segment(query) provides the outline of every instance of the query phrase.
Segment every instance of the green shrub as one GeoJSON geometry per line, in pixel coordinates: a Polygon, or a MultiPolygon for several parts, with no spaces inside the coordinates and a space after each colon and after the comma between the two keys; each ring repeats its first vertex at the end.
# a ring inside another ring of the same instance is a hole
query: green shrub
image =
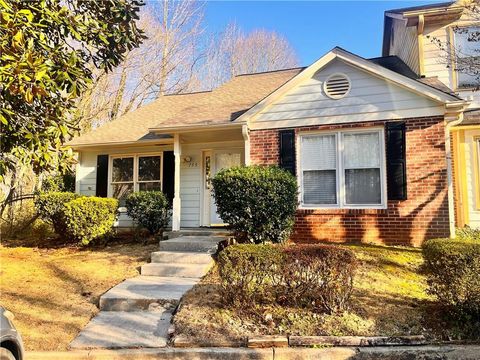
{"type": "Polygon", "coordinates": [[[466,241],[447,239],[437,239],[426,241],[423,246],[424,265],[427,276],[428,287],[428,292],[436,297],[442,305],[449,307],[458,312],[467,314],[480,315],[480,242],[476,241],[466,241]]]}
{"type": "Polygon", "coordinates": [[[171,207],[169,202],[165,195],[160,191],[143,191],[141,192],[135,192],[130,194],[126,199],[127,215],[133,219],[137,224],[147,229],[151,235],[161,234],[167,225],[170,218],[170,209],[171,207]]]}
{"type": "Polygon", "coordinates": [[[459,240],[475,241],[479,241],[480,243],[480,229],[470,228],[472,227],[466,226],[465,227],[458,229],[456,229],[456,238],[459,240]]]}
{"type": "Polygon", "coordinates": [[[313,307],[327,313],[334,313],[348,309],[349,303],[353,288],[353,281],[357,263],[355,255],[351,250],[332,245],[298,245],[286,248],[286,261],[283,271],[283,281],[285,289],[282,293],[281,303],[301,307],[313,307]]]}
{"type": "Polygon", "coordinates": [[[218,259],[219,269],[223,299],[227,304],[238,305],[253,302],[257,302],[274,301],[275,295],[273,292],[279,278],[278,276],[284,260],[284,255],[282,251],[278,246],[270,245],[241,244],[227,247],[220,253],[218,259]]]}
{"type": "Polygon", "coordinates": [[[240,306],[246,303],[253,304],[272,304],[285,305],[302,308],[312,308],[321,312],[332,313],[348,309],[353,286],[353,280],[357,263],[354,253],[350,250],[335,246],[313,245],[282,247],[275,245],[262,245],[244,244],[240,245],[229,246],[220,253],[218,261],[222,292],[222,298],[226,305],[240,306]]]}
{"type": "Polygon", "coordinates": [[[83,245],[88,245],[91,241],[101,237],[108,236],[111,232],[116,219],[118,206],[118,200],[110,198],[90,197],[80,197],[65,204],[64,213],[66,232],[67,237],[83,245]]]}
{"type": "Polygon", "coordinates": [[[35,205],[38,213],[43,220],[52,224],[54,228],[55,233],[63,237],[66,232],[66,228],[64,216],[64,212],[65,204],[70,201],[79,197],[79,195],[71,192],[45,192],[35,197],[35,205]]]}
{"type": "Polygon", "coordinates": [[[249,166],[245,167],[235,167],[222,170],[212,179],[214,197],[220,217],[234,229],[240,240],[244,239],[250,242],[257,243],[271,242],[279,243],[288,239],[294,223],[294,218],[297,206],[297,193],[298,189],[295,177],[288,172],[275,166],[249,166]]]}

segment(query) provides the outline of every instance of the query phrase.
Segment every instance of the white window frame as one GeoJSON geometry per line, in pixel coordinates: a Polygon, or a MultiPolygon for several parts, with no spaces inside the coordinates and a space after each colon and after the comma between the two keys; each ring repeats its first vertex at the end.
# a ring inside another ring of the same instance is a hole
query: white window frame
{"type": "MultiPolygon", "coordinates": [[[[457,91],[467,91],[475,88],[471,86],[460,85],[460,78],[459,74],[456,70],[457,66],[456,58],[461,57],[457,54],[454,55],[451,61],[452,68],[451,66],[451,71],[455,73],[454,76],[454,80],[455,84],[454,85],[457,91]]],[[[458,42],[456,34],[453,28],[454,27],[450,27],[449,38],[450,42],[454,45],[454,51],[458,46],[458,42]]],[[[469,28],[480,28],[480,23],[476,22],[472,23],[466,24],[457,27],[462,29],[469,28]]]]}
{"type": "MultiPolygon", "coordinates": [[[[113,197],[113,189],[112,185],[113,175],[113,160],[117,158],[133,158],[133,191],[139,191],[139,184],[149,182],[159,182],[157,181],[138,181],[139,159],[141,157],[156,156],[160,156],[160,187],[163,188],[163,166],[164,156],[163,151],[159,152],[154,152],[150,153],[146,152],[135,153],[131,153],[113,154],[109,155],[108,178],[108,191],[107,193],[108,197],[113,197]]],[[[120,207],[118,211],[126,211],[125,207],[120,207]]],[[[119,183],[125,183],[123,182],[116,182],[119,183]]]]}
{"type": "Polygon", "coordinates": [[[331,131],[311,131],[300,133],[296,141],[297,152],[296,159],[298,171],[297,172],[297,178],[300,190],[298,197],[300,209],[387,209],[386,162],[385,139],[385,131],[383,127],[373,127],[364,129],[354,129],[331,131]],[[345,190],[345,170],[343,156],[343,149],[344,143],[343,138],[343,134],[352,133],[360,134],[364,133],[373,133],[375,132],[379,134],[380,150],[380,168],[381,204],[347,204],[345,190]],[[301,159],[302,154],[302,150],[301,146],[303,137],[317,136],[320,135],[335,135],[337,150],[336,154],[337,170],[336,172],[337,204],[304,204],[303,199],[303,171],[301,159]]]}

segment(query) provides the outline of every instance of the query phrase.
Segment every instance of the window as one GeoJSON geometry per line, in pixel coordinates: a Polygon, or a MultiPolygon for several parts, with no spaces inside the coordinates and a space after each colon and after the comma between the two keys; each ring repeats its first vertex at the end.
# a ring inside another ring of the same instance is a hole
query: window
{"type": "Polygon", "coordinates": [[[480,52],[478,43],[478,39],[480,35],[480,27],[466,27],[464,28],[459,28],[454,30],[454,37],[456,56],[456,65],[455,63],[458,85],[459,88],[468,88],[475,87],[479,85],[478,73],[475,73],[476,65],[480,59],[480,52]]]}
{"type": "Polygon", "coordinates": [[[126,196],[133,191],[162,190],[161,175],[161,155],[130,155],[128,156],[119,156],[112,157],[111,164],[111,179],[110,196],[119,199],[120,206],[124,206],[126,196]]]}
{"type": "Polygon", "coordinates": [[[384,138],[383,129],[364,131],[349,131],[320,134],[310,134],[300,136],[300,162],[301,204],[306,207],[344,207],[348,208],[369,207],[383,207],[385,200],[384,138]]]}

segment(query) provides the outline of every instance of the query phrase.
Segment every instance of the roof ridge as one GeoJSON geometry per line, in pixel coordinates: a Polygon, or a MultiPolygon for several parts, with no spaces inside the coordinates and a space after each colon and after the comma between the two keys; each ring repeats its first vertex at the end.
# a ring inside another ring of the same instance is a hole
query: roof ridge
{"type": "Polygon", "coordinates": [[[298,70],[302,70],[307,68],[307,66],[301,66],[297,67],[287,68],[274,70],[266,71],[252,73],[248,73],[238,74],[233,77],[236,77],[248,76],[265,74],[271,73],[287,71],[298,70]]]}

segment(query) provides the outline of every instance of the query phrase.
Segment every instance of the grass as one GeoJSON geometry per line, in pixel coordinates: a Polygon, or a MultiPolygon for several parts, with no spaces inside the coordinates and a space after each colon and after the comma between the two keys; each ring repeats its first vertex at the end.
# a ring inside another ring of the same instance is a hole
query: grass
{"type": "Polygon", "coordinates": [[[407,247],[390,247],[359,244],[357,245],[343,245],[353,250],[361,263],[356,275],[351,310],[342,314],[330,315],[314,313],[308,310],[295,308],[284,308],[279,306],[261,307],[250,304],[243,309],[224,308],[219,292],[219,278],[215,269],[185,296],[182,307],[175,317],[177,331],[207,344],[211,340],[238,341],[250,335],[269,334],[304,335],[333,335],[390,336],[423,334],[431,337],[431,330],[425,328],[424,314],[431,299],[426,294],[426,281],[421,272],[422,259],[421,250],[407,247]]]}
{"type": "Polygon", "coordinates": [[[0,246],[0,281],[1,305],[13,312],[15,316],[14,323],[22,336],[27,350],[65,350],[70,342],[98,311],[97,305],[100,296],[110,288],[125,279],[138,275],[137,267],[148,261],[150,253],[158,248],[158,244],[129,243],[124,241],[110,243],[106,246],[84,248],[68,247],[50,247],[36,241],[33,247],[31,242],[17,240],[5,243],[0,246]]]}

